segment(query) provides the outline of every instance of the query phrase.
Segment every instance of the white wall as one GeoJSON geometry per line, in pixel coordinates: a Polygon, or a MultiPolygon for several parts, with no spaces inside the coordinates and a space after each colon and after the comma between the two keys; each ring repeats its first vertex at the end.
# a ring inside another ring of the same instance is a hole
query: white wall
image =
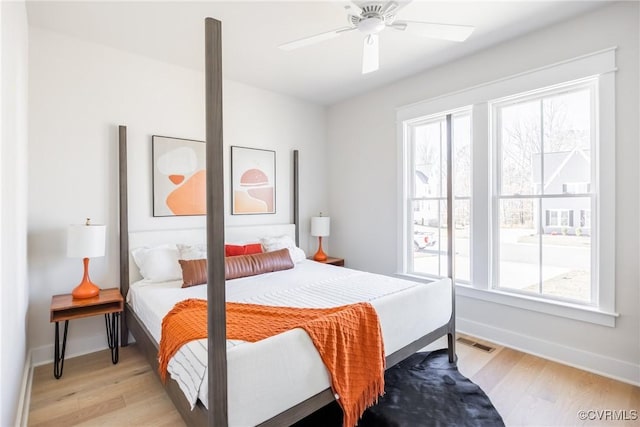
{"type": "MultiPolygon", "coordinates": [[[[103,287],[118,286],[117,124],[128,125],[130,231],[150,229],[204,227],[205,217],[152,218],[151,139],[152,134],[204,140],[204,74],[41,29],[30,27],[30,67],[29,222],[29,273],[30,279],[29,344],[34,350],[34,363],[52,360],[53,326],[49,322],[49,307],[51,295],[69,292],[81,279],[81,260],[65,258],[65,227],[89,217],[108,226],[106,257],[91,259],[91,279],[103,287]]],[[[276,150],[277,178],[276,215],[226,216],[226,225],[292,222],[291,189],[292,149],[300,149],[301,221],[301,247],[309,252],[313,247],[308,238],[309,217],[327,207],[326,185],[320,178],[326,171],[325,108],[230,81],[224,81],[223,91],[224,103],[225,165],[229,166],[230,144],[276,150]]],[[[103,318],[95,317],[71,322],[67,350],[70,356],[106,347],[103,318]]],[[[225,189],[229,188],[228,173],[225,177],[225,189]]]]}
{"type": "Polygon", "coordinates": [[[23,375],[27,362],[27,318],[28,296],[26,245],[27,177],[27,84],[28,62],[28,32],[26,11],[24,2],[0,2],[0,112],[1,143],[0,148],[0,245],[0,340],[2,347],[0,357],[0,425],[5,426],[13,425],[16,419],[23,375]]]}
{"type": "Polygon", "coordinates": [[[640,182],[638,171],[639,59],[638,3],[620,2],[508,42],[333,106],[328,111],[328,152],[330,208],[332,215],[332,253],[345,257],[350,267],[393,275],[397,270],[396,244],[398,225],[397,208],[398,170],[395,108],[613,46],[617,46],[616,105],[617,146],[616,151],[616,309],[621,314],[614,329],[461,297],[457,301],[459,329],[546,356],[640,383],[640,303],[638,257],[639,209],[638,186],[640,182]]]}

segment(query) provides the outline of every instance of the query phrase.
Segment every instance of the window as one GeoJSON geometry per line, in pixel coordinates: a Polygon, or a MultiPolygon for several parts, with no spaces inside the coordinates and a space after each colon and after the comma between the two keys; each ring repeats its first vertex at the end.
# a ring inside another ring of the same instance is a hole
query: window
{"type": "MultiPolygon", "coordinates": [[[[448,239],[447,216],[447,114],[441,114],[416,121],[407,126],[407,144],[410,154],[410,178],[408,183],[411,191],[407,201],[409,205],[407,221],[408,243],[408,259],[406,272],[410,274],[438,277],[445,277],[448,273],[448,263],[447,246],[448,239]]],[[[470,231],[471,219],[470,215],[471,177],[471,142],[470,133],[471,117],[468,109],[451,114],[454,182],[454,224],[456,259],[456,280],[470,282],[470,231]]]]}
{"type": "Polygon", "coordinates": [[[573,226],[573,211],[567,210],[553,209],[555,210],[546,210],[545,212],[546,220],[545,224],[549,227],[556,226],[554,227],[567,226],[573,226]]]}
{"type": "Polygon", "coordinates": [[[588,210],[580,210],[580,227],[590,228],[591,226],[591,210],[586,209],[588,210]]]}
{"type": "Polygon", "coordinates": [[[457,293],[463,296],[609,326],[615,326],[615,111],[615,48],[598,52],[400,108],[397,112],[401,179],[399,197],[403,220],[399,227],[399,273],[440,278],[447,275],[447,199],[453,202],[453,227],[457,293]],[[453,198],[447,192],[447,166],[453,171],[453,198]],[[452,161],[448,165],[447,116],[450,120],[452,161]]]}
{"type": "Polygon", "coordinates": [[[502,290],[590,304],[595,294],[592,278],[592,236],[578,232],[574,226],[574,213],[590,208],[594,195],[589,191],[595,172],[591,158],[593,141],[594,81],[542,91],[532,95],[512,96],[508,100],[491,103],[495,149],[499,160],[495,165],[496,210],[492,216],[496,232],[494,236],[494,287],[502,290]]]}

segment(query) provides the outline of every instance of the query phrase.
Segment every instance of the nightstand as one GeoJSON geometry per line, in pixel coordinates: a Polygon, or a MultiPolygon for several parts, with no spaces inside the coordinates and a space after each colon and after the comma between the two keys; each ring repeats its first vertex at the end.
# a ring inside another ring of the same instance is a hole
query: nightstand
{"type": "Polygon", "coordinates": [[[331,257],[328,256],[326,260],[324,261],[315,261],[312,256],[307,259],[313,260],[313,261],[331,265],[344,267],[344,259],[331,257]]]}
{"type": "Polygon", "coordinates": [[[124,306],[124,300],[118,288],[101,289],[98,296],[82,299],[74,299],[71,294],[53,295],[50,308],[50,322],[55,322],[54,367],[54,375],[57,380],[62,376],[69,320],[104,314],[108,344],[111,351],[112,364],[118,364],[118,351],[119,343],[118,334],[119,318],[124,306]],[[59,322],[65,321],[62,343],[60,346],[59,322]]]}

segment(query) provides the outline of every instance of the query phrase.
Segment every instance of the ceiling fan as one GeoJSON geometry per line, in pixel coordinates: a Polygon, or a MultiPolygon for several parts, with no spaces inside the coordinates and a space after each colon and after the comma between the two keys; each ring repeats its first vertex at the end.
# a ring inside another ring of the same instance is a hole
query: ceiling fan
{"type": "Polygon", "coordinates": [[[349,25],[336,29],[286,43],[277,47],[283,50],[292,50],[336,37],[348,32],[357,30],[365,35],[363,48],[362,67],[363,74],[375,71],[379,68],[379,46],[378,41],[379,33],[388,28],[400,31],[406,31],[421,36],[459,42],[466,40],[476,27],[471,26],[401,20],[396,20],[396,14],[411,1],[403,1],[373,2],[365,1],[363,2],[350,2],[345,8],[349,25]]]}

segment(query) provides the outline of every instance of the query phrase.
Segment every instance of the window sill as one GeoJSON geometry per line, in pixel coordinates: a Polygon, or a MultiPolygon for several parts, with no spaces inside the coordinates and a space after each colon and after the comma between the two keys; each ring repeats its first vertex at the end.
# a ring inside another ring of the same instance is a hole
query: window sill
{"type": "Polygon", "coordinates": [[[403,273],[397,273],[393,276],[400,278],[401,279],[424,283],[429,283],[437,281],[441,279],[440,277],[427,276],[411,274],[403,273]]]}
{"type": "Polygon", "coordinates": [[[615,327],[615,321],[619,314],[614,312],[605,311],[597,308],[584,306],[556,301],[544,300],[538,298],[521,295],[512,294],[495,290],[489,290],[474,288],[470,286],[460,285],[456,285],[456,296],[461,296],[495,303],[542,313],[600,325],[610,327],[615,327]]]}
{"type": "MultiPolygon", "coordinates": [[[[527,310],[556,316],[614,328],[615,326],[615,321],[619,314],[614,312],[610,312],[592,307],[558,301],[546,300],[525,295],[513,294],[496,290],[487,290],[472,287],[466,284],[456,284],[456,296],[461,296],[527,310]]],[[[408,280],[426,283],[435,281],[440,279],[430,277],[401,273],[397,273],[396,276],[408,280]]]]}

